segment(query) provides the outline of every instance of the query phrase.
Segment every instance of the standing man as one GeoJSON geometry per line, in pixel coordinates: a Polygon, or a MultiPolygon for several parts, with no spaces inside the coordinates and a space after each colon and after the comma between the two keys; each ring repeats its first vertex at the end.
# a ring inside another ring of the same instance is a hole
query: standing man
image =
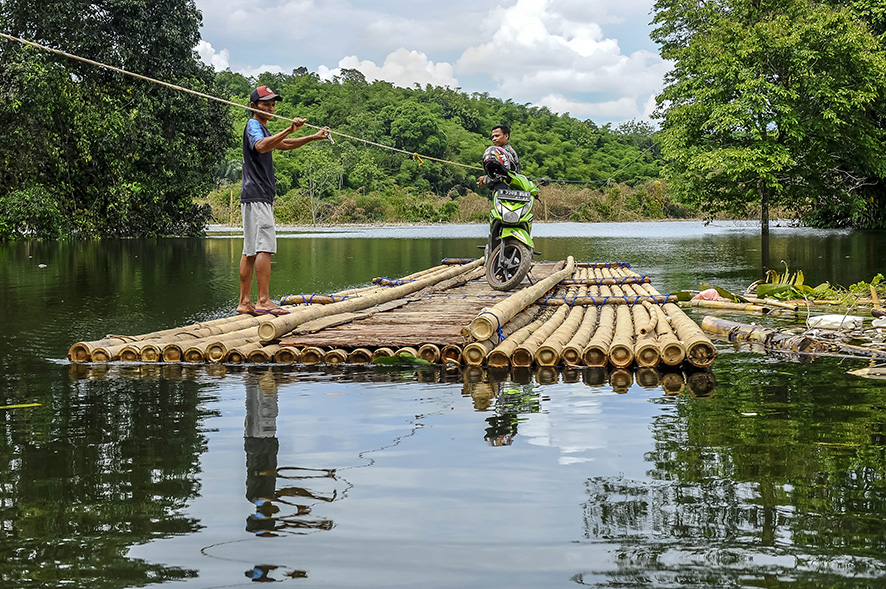
{"type": "MultiPolygon", "coordinates": [[[[517,154],[509,142],[510,126],[502,124],[493,127],[491,135],[492,142],[494,146],[503,148],[511,157],[514,167],[513,171],[520,174],[521,168],[519,159],[517,154]]],[[[477,186],[490,186],[495,182],[487,176],[480,176],[477,181],[477,186]]]]}
{"type": "Polygon", "coordinates": [[[289,127],[273,136],[265,126],[275,112],[276,102],[283,99],[266,86],[259,86],[251,93],[250,108],[255,109],[245,128],[243,138],[243,157],[241,198],[241,211],[244,233],[244,246],[239,268],[240,280],[240,295],[237,313],[258,315],[263,314],[282,315],[288,313],[272,301],[269,294],[269,285],[271,269],[271,255],[276,253],[276,240],[273,204],[276,193],[276,183],[272,153],[273,149],[284,150],[296,149],[309,142],[327,138],[329,130],[326,126],[314,134],[297,138],[287,138],[290,134],[300,129],[307,120],[302,118],[295,118],[289,127]],[[253,304],[250,294],[253,274],[255,274],[258,290],[258,300],[253,304]]]}

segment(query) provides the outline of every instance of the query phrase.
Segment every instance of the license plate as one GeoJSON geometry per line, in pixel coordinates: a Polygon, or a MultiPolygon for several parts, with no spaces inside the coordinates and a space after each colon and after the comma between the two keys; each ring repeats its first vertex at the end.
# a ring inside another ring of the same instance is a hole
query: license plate
{"type": "Polygon", "coordinates": [[[529,202],[531,199],[531,194],[527,191],[508,189],[502,189],[497,192],[497,196],[501,199],[520,202],[529,202]]]}

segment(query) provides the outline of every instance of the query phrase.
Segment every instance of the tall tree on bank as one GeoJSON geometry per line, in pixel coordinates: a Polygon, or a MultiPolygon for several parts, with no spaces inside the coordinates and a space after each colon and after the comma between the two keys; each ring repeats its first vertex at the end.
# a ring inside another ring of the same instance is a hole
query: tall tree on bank
{"type": "Polygon", "coordinates": [[[658,140],[668,164],[664,170],[672,188],[709,215],[723,211],[739,216],[760,205],[762,235],[767,237],[769,208],[780,204],[801,214],[839,202],[851,209],[857,202],[861,190],[886,178],[886,154],[882,119],[886,89],[886,60],[874,35],[849,10],[808,0],[717,0],[700,4],[692,0],[656,0],[653,39],[661,45],[662,56],[675,62],[663,91],[657,98],[662,127],[658,140]]]}
{"type": "MultiPolygon", "coordinates": [[[[0,43],[0,185],[0,239],[22,234],[50,237],[68,234],[131,235],[197,234],[204,229],[209,211],[194,204],[193,197],[207,193],[213,186],[213,173],[230,143],[230,120],[226,106],[6,40],[0,43]]],[[[193,0],[94,1],[74,0],[4,0],[0,5],[0,31],[130,71],[212,94],[216,88],[213,70],[200,63],[193,49],[199,40],[200,15],[193,0]]]]}

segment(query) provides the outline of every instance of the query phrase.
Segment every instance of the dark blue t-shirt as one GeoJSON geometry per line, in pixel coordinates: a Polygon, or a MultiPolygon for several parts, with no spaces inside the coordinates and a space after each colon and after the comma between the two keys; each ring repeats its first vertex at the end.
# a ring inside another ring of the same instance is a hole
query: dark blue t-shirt
{"type": "Polygon", "coordinates": [[[240,198],[241,202],[266,202],[272,205],[276,194],[276,181],[274,170],[272,151],[261,153],[255,150],[255,144],[263,138],[271,136],[267,128],[254,118],[250,118],[247,122],[243,137],[243,151],[242,184],[240,198]]]}

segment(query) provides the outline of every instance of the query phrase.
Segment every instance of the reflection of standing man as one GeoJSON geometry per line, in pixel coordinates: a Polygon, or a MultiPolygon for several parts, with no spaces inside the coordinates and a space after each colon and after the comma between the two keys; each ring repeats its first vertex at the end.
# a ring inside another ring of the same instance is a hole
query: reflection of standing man
{"type": "Polygon", "coordinates": [[[276,436],[276,421],[278,410],[276,385],[272,373],[268,371],[257,378],[251,374],[246,375],[246,411],[244,441],[247,473],[246,484],[246,498],[256,506],[256,512],[248,517],[246,527],[247,531],[262,535],[270,534],[275,529],[275,520],[272,516],[280,509],[273,503],[276,498],[276,477],[279,442],[276,436]]]}

